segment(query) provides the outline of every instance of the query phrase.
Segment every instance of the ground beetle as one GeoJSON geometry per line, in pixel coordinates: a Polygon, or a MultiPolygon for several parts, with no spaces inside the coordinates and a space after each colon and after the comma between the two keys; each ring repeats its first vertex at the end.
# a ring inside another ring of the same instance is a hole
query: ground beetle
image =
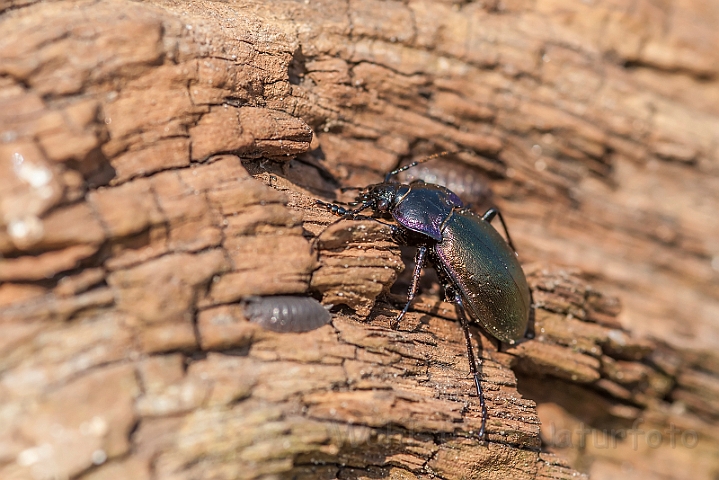
{"type": "Polygon", "coordinates": [[[390,182],[392,177],[419,164],[447,153],[443,152],[389,172],[383,182],[362,188],[355,201],[348,204],[351,208],[321,201],[316,201],[334,214],[348,218],[373,218],[359,215],[363,210],[372,209],[376,214],[392,216],[398,225],[390,225],[393,236],[398,243],[418,247],[414,272],[405,306],[391,326],[396,329],[416,295],[421,271],[427,260],[434,267],[444,287],[446,298],[456,305],[460,323],[464,331],[470,370],[473,376],[482,413],[482,419],[479,438],[484,439],[487,411],[473,350],[467,317],[479,323],[482,328],[501,342],[512,344],[524,336],[530,321],[532,296],[502,215],[497,208],[491,208],[482,216],[476,215],[467,208],[456,194],[445,187],[416,180],[408,184],[390,182]],[[506,235],[506,241],[489,223],[498,216],[506,235]]]}

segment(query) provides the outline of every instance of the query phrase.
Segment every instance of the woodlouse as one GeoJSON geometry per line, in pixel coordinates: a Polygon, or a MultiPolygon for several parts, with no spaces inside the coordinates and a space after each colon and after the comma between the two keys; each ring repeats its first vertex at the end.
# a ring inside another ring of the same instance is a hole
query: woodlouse
{"type": "Polygon", "coordinates": [[[245,300],[244,311],[250,322],[257,324],[268,330],[282,333],[295,332],[305,332],[313,330],[328,324],[331,320],[331,314],[323,305],[312,297],[292,296],[267,296],[265,297],[251,297],[245,300]]]}

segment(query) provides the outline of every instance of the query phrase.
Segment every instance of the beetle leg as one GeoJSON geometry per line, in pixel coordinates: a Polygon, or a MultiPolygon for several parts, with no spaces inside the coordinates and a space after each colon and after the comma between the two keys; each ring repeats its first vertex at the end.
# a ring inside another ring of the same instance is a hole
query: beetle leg
{"type": "Polygon", "coordinates": [[[366,187],[360,187],[347,186],[343,187],[340,187],[340,191],[343,192],[345,192],[353,190],[361,190],[365,188],[366,187]]]}
{"type": "MultiPolygon", "coordinates": [[[[482,414],[480,430],[478,434],[480,441],[484,440],[487,416],[488,416],[486,405],[482,389],[474,353],[471,341],[472,336],[469,330],[469,325],[466,318],[464,304],[460,294],[454,291],[454,301],[457,307],[458,317],[464,333],[466,344],[470,370],[471,374],[473,375],[482,414]]],[[[481,356],[479,359],[481,366],[481,356]]]]}
{"type": "Polygon", "coordinates": [[[384,222],[376,218],[358,214],[365,209],[370,208],[371,204],[355,203],[361,205],[359,208],[353,209],[348,209],[339,205],[326,202],[317,199],[315,203],[328,209],[327,210],[336,215],[342,217],[331,224],[333,225],[344,219],[350,218],[356,220],[371,220],[388,227],[392,236],[396,236],[401,234],[401,230],[398,226],[384,222]]]}
{"type": "Polygon", "coordinates": [[[501,213],[497,208],[492,207],[486,211],[482,218],[484,220],[491,223],[495,216],[498,216],[505,232],[508,244],[516,254],[517,252],[512,241],[505,222],[501,213]]]}
{"type": "Polygon", "coordinates": [[[530,304],[529,319],[527,329],[525,333],[525,338],[532,339],[535,337],[535,308],[533,296],[531,287],[529,293],[530,304]]]}
{"type": "Polygon", "coordinates": [[[401,229],[398,226],[385,222],[373,217],[364,215],[351,215],[352,220],[367,220],[374,221],[383,225],[390,229],[392,235],[396,235],[399,234],[401,229]]]}
{"type": "Polygon", "coordinates": [[[423,245],[418,248],[415,260],[415,267],[411,284],[408,293],[407,301],[402,311],[401,312],[391,325],[391,329],[398,329],[401,320],[407,312],[411,303],[415,297],[418,289],[419,281],[422,269],[424,265],[428,249],[426,245],[423,245]]]}
{"type": "MultiPolygon", "coordinates": [[[[370,216],[348,213],[341,215],[345,218],[350,218],[354,220],[367,220],[374,221],[383,225],[390,229],[390,233],[394,236],[400,234],[401,230],[398,226],[388,223],[382,221],[376,218],[370,216]]],[[[341,218],[337,221],[342,220],[341,218]]]]}

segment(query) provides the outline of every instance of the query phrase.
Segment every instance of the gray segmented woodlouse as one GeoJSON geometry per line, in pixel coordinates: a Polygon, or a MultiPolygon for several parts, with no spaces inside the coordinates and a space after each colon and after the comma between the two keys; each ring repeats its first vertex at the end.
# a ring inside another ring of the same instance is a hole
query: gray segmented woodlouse
{"type": "Polygon", "coordinates": [[[265,297],[251,297],[245,300],[244,311],[250,322],[257,324],[268,330],[282,333],[295,332],[305,332],[313,330],[328,324],[331,320],[331,315],[327,308],[312,297],[292,296],[267,296],[265,297]]]}

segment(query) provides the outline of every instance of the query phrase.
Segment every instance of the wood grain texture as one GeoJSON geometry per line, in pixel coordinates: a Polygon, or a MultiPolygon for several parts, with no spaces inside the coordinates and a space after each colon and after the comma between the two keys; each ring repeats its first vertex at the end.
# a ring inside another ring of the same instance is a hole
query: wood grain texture
{"type": "Polygon", "coordinates": [[[699,1],[621,5],[613,3],[368,1],[242,2],[18,1],[0,1],[0,348],[0,477],[9,479],[374,478],[618,478],[715,478],[718,473],[719,313],[719,111],[718,6],[699,1]],[[479,407],[468,372],[462,335],[452,305],[442,302],[430,278],[398,332],[388,327],[401,305],[403,253],[379,223],[340,221],[313,203],[315,198],[351,200],[339,187],[371,184],[402,162],[442,150],[471,150],[444,159],[488,182],[507,219],[537,303],[537,338],[502,350],[476,330],[489,413],[487,445],[478,442],[479,407]],[[247,323],[240,301],[250,295],[311,294],[338,308],[331,325],[305,334],[274,334],[247,323]]]}

